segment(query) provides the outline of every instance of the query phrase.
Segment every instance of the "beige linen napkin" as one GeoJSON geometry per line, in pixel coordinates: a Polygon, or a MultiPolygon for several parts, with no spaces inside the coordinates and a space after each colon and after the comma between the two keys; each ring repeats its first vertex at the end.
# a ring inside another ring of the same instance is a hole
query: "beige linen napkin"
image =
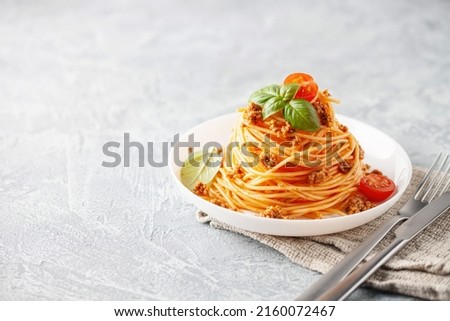
{"type": "MultiPolygon", "coordinates": [[[[450,212],[445,214],[410,242],[392,259],[369,279],[366,284],[374,288],[432,300],[450,300],[450,212]]],[[[283,237],[260,234],[239,229],[225,224],[211,218],[203,212],[197,212],[197,218],[200,222],[209,223],[212,227],[231,231],[245,235],[271,247],[282,253],[294,262],[304,267],[323,273],[330,269],[363,240],[366,236],[374,231],[381,223],[397,213],[401,207],[413,193],[425,172],[418,168],[414,168],[410,185],[399,201],[386,213],[377,219],[362,226],[344,232],[328,235],[308,237],[283,237]]],[[[369,257],[387,245],[394,237],[392,231],[375,249],[369,257]]]]}

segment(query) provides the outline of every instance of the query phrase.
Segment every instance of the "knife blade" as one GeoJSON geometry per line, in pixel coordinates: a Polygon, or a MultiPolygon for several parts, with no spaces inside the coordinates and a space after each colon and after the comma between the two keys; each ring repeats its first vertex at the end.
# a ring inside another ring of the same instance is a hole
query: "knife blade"
{"type": "Polygon", "coordinates": [[[450,192],[445,192],[438,198],[423,208],[419,211],[405,223],[400,226],[395,232],[396,237],[387,247],[372,258],[358,267],[351,273],[333,287],[324,292],[317,300],[331,301],[336,300],[343,300],[348,297],[351,293],[365,281],[380,267],[385,263],[410,241],[450,208],[450,192]]]}

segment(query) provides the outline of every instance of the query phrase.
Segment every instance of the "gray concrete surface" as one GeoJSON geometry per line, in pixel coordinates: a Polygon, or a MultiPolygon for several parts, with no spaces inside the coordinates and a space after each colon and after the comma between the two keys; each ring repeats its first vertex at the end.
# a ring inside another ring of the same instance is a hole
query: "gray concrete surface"
{"type": "MultiPolygon", "coordinates": [[[[123,142],[123,132],[129,132],[133,140],[160,143],[204,120],[233,111],[244,103],[253,90],[282,79],[291,72],[304,71],[313,74],[320,85],[343,101],[336,111],[376,126],[401,143],[415,164],[426,166],[431,154],[443,149],[450,150],[450,3],[445,1],[138,1],[1,1],[0,6],[0,300],[290,300],[320,276],[316,273],[303,269],[273,250],[245,237],[210,228],[195,221],[194,207],[182,201],[165,168],[139,167],[135,161],[131,167],[103,168],[102,145],[108,141],[123,142]]],[[[369,300],[411,299],[402,296],[362,288],[350,298],[369,300]]],[[[161,147],[155,149],[157,157],[162,157],[161,147]]]]}

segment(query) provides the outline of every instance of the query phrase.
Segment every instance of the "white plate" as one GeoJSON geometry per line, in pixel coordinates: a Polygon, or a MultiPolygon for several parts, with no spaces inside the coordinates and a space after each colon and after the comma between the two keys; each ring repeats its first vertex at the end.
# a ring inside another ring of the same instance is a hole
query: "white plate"
{"type": "MultiPolygon", "coordinates": [[[[339,232],[360,226],[376,218],[387,211],[400,197],[404,192],[411,178],[412,170],[410,159],[402,147],[390,137],[377,129],[364,123],[342,115],[337,115],[337,119],[348,128],[357,139],[365,151],[365,162],[375,168],[380,170],[394,181],[397,187],[395,193],[385,202],[371,209],[352,215],[326,218],[314,220],[292,220],[265,218],[251,214],[245,214],[220,207],[205,200],[188,190],[180,181],[180,165],[175,164],[174,153],[176,146],[172,149],[169,159],[169,169],[185,200],[192,204],[212,217],[220,221],[245,230],[266,234],[286,236],[302,236],[319,235],[339,232]]],[[[214,141],[224,146],[228,144],[232,130],[236,123],[238,112],[212,119],[197,126],[180,137],[180,142],[186,142],[189,135],[193,133],[196,142],[200,142],[201,146],[207,142],[214,141]]],[[[179,147],[179,159],[183,161],[188,157],[188,149],[179,147]]]]}

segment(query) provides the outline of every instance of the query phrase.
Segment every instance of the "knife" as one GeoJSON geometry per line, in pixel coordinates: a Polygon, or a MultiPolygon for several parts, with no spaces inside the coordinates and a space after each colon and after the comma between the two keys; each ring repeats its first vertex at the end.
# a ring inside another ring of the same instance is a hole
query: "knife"
{"type": "Polygon", "coordinates": [[[412,239],[450,208],[450,191],[444,193],[434,201],[427,205],[410,218],[395,231],[396,238],[383,250],[376,255],[370,260],[364,263],[358,267],[344,279],[318,297],[317,300],[328,301],[343,300],[346,298],[378,269],[392,257],[412,239]]]}

